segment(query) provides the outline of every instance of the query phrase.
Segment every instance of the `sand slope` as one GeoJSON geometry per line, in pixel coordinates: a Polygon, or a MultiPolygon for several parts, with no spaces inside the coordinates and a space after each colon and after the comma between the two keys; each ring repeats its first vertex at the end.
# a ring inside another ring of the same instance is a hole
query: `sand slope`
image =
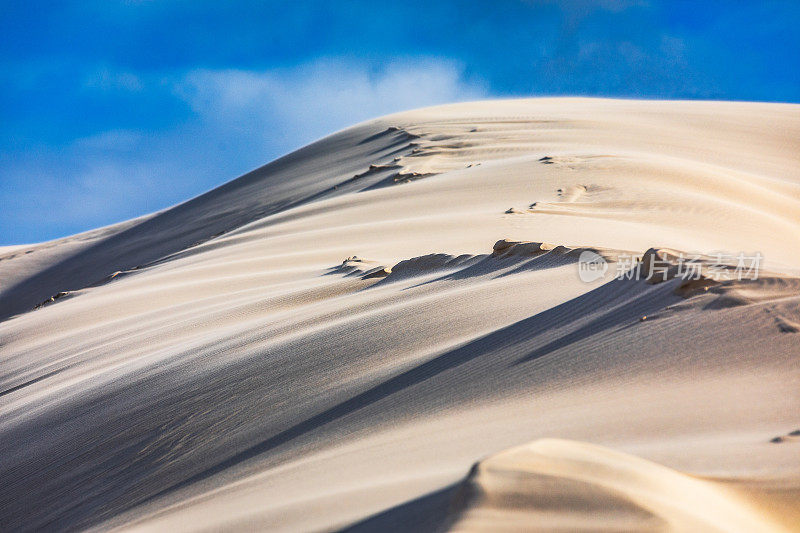
{"type": "Polygon", "coordinates": [[[114,528],[197,530],[266,528],[284,531],[381,528],[683,530],[789,530],[798,520],[800,430],[800,336],[800,105],[537,99],[458,104],[393,115],[346,129],[195,199],[160,213],[57,241],[0,251],[0,528],[7,530],[114,528]],[[712,253],[720,251],[764,254],[762,279],[688,287],[678,278],[659,283],[615,278],[619,257],[652,249],[712,253]],[[605,277],[588,284],[578,278],[579,252],[592,249],[609,259],[605,277]]]}

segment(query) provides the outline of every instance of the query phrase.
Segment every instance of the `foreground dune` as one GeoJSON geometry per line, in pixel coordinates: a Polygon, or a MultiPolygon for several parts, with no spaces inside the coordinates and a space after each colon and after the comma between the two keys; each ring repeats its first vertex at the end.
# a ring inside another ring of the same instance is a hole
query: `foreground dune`
{"type": "Polygon", "coordinates": [[[539,99],[456,104],[394,115],[358,125],[323,139],[195,199],[158,213],[56,241],[0,251],[0,529],[317,530],[344,529],[784,531],[800,524],[800,346],[800,106],[784,104],[539,99]],[[758,279],[735,279],[733,259],[721,280],[714,255],[762,257],[758,279]],[[701,279],[685,280],[674,271],[682,252],[700,253],[701,279]],[[589,282],[578,276],[583,253],[605,258],[607,269],[589,282]],[[665,265],[663,278],[631,279],[616,274],[658,263],[665,265]]]}
{"type": "Polygon", "coordinates": [[[546,439],[500,453],[476,464],[463,481],[432,497],[414,502],[406,508],[394,509],[359,524],[351,530],[372,530],[407,529],[409,515],[420,521],[414,525],[434,529],[444,528],[460,531],[576,531],[621,530],[637,531],[658,530],[705,531],[770,531],[774,527],[741,499],[721,488],[638,458],[590,445],[567,441],[546,439]]]}

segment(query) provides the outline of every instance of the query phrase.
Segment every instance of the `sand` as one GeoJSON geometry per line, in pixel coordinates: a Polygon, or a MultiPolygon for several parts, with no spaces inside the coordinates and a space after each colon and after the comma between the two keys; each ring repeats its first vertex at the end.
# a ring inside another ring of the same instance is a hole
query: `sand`
{"type": "Polygon", "coordinates": [[[152,215],[52,242],[0,249],[0,530],[244,530],[308,531],[351,530],[566,531],[789,531],[800,522],[800,146],[800,105],[783,104],[555,99],[528,99],[447,105],[387,116],[340,131],[192,200],[152,215]],[[714,253],[762,254],[758,280],[712,280],[714,253]],[[665,279],[617,279],[627,257],[665,263],[665,279]],[[702,279],[687,281],[675,273],[681,252],[701,253],[702,279]],[[606,258],[608,269],[590,283],[578,276],[583,252],[606,258]]]}

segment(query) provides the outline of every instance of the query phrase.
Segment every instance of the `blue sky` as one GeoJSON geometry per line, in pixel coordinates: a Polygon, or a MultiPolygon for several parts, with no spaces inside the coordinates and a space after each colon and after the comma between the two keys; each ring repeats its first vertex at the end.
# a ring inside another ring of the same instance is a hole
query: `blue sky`
{"type": "Polygon", "coordinates": [[[245,2],[84,0],[79,2],[0,2],[0,245],[43,241],[149,213],[190,198],[326,134],[368,118],[400,110],[453,101],[514,96],[579,95],[800,102],[800,1],[671,2],[610,0],[584,1],[433,1],[245,2]]]}

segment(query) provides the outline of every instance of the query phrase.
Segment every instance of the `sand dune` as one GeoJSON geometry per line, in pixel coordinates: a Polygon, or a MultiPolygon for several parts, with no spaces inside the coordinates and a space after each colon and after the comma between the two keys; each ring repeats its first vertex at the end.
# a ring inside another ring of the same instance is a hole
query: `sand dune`
{"type": "Polygon", "coordinates": [[[404,530],[408,528],[407,517],[414,516],[418,520],[417,527],[458,531],[631,531],[663,530],[686,531],[773,531],[776,526],[732,491],[708,481],[698,480],[653,463],[635,457],[588,444],[554,439],[545,439],[504,451],[475,464],[464,480],[446,489],[356,524],[348,531],[373,530],[404,530]]]}
{"type": "Polygon", "coordinates": [[[456,104],[387,116],[334,134],[190,201],[152,215],[56,241],[0,251],[0,530],[78,529],[201,530],[323,530],[344,529],[781,531],[794,529],[800,518],[800,416],[800,336],[800,106],[783,104],[537,99],[456,104]],[[763,255],[758,280],[716,279],[736,266],[735,253],[763,255]],[[607,267],[596,280],[581,281],[578,264],[584,252],[603,258],[607,267]],[[681,252],[698,254],[699,279],[684,279],[676,269],[681,252]],[[630,280],[628,258],[645,267],[663,263],[663,276],[630,280]],[[724,269],[713,257],[722,251],[731,254],[724,269]]]}

